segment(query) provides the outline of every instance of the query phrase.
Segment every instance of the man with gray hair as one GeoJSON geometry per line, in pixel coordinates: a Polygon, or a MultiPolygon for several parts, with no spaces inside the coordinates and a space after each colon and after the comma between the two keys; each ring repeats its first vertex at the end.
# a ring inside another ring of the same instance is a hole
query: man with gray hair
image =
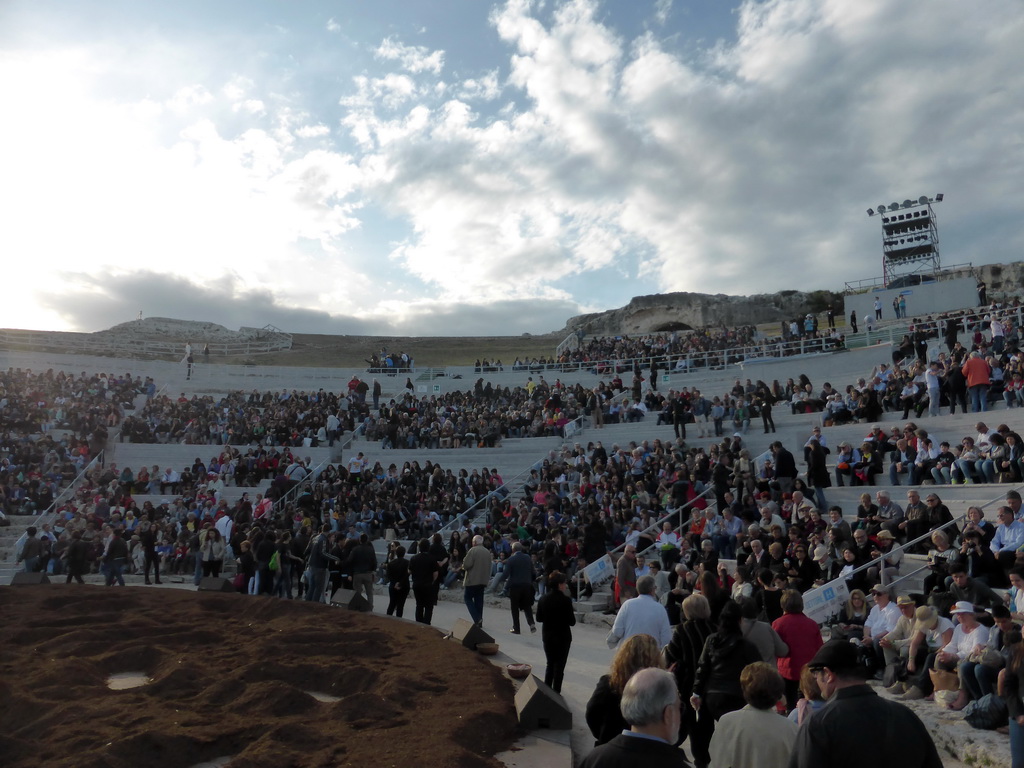
{"type": "Polygon", "coordinates": [[[463,562],[464,580],[464,600],[472,620],[478,627],[482,627],[482,622],[484,602],[484,592],[490,577],[493,558],[490,551],[483,545],[484,540],[482,535],[474,535],[472,542],[472,546],[466,554],[463,562]]]}
{"type": "Polygon", "coordinates": [[[671,641],[672,632],[666,609],[656,598],[656,581],[651,575],[640,577],[637,583],[638,596],[625,601],[617,616],[607,639],[608,647],[614,649],[631,636],[639,634],[646,634],[652,636],[661,648],[671,641]]]}
{"type": "Polygon", "coordinates": [[[517,541],[512,546],[513,553],[506,563],[505,569],[508,575],[510,609],[513,623],[511,634],[520,634],[520,612],[524,612],[532,634],[537,631],[532,607],[534,598],[533,565],[530,555],[525,552],[522,543],[517,541]]]}
{"type": "Polygon", "coordinates": [[[596,748],[581,762],[581,768],[633,768],[639,764],[647,768],[690,768],[683,752],[674,745],[678,737],[681,718],[681,703],[674,675],[666,670],[654,668],[646,668],[636,672],[628,681],[623,691],[620,708],[623,717],[631,727],[607,743],[596,748]]]}

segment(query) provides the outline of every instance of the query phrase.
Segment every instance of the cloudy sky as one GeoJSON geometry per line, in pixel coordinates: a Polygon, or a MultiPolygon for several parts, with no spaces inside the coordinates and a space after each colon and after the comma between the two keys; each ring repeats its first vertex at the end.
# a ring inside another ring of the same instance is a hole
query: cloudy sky
{"type": "Polygon", "coordinates": [[[173,0],[4,0],[0,5],[0,237],[4,279],[0,327],[92,331],[143,315],[214,321],[230,327],[273,325],[296,332],[438,335],[515,334],[558,330],[574,314],[623,306],[635,295],[682,290],[740,294],[799,288],[842,288],[843,281],[880,274],[880,224],[865,212],[880,203],[945,193],[937,211],[944,264],[1006,262],[1022,258],[1021,180],[1024,176],[1024,6],[1017,0],[929,0],[604,0],[486,2],[482,0],[173,0]]]}

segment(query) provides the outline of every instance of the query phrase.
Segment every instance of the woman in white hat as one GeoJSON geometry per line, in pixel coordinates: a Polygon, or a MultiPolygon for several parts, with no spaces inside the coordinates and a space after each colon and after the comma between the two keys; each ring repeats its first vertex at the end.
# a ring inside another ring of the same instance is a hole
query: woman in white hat
{"type": "MultiPolygon", "coordinates": [[[[937,669],[956,670],[961,662],[967,660],[976,650],[984,647],[988,640],[988,628],[978,622],[973,604],[966,601],[958,601],[951,610],[951,614],[956,622],[951,638],[935,655],[934,667],[937,669]]],[[[970,699],[967,690],[961,685],[957,700],[949,708],[958,711],[964,708],[970,699]]],[[[921,698],[921,696],[912,696],[911,690],[903,698],[921,698]]]]}

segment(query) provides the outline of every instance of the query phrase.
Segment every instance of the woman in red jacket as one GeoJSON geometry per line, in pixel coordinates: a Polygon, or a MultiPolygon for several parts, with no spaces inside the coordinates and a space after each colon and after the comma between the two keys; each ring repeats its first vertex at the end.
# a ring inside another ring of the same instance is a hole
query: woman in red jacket
{"type": "Polygon", "coordinates": [[[789,654],[778,659],[778,668],[785,682],[785,691],[787,711],[792,711],[796,705],[801,671],[823,644],[820,630],[817,624],[803,613],[804,606],[802,597],[799,591],[787,589],[783,593],[781,600],[783,615],[772,623],[772,627],[789,647],[789,654]]]}

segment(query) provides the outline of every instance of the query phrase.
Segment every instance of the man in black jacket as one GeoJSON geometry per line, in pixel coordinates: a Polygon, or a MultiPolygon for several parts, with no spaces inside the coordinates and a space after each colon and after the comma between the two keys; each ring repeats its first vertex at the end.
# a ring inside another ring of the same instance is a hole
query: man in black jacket
{"type": "Polygon", "coordinates": [[[368,604],[367,612],[373,612],[373,583],[377,566],[377,560],[373,545],[369,543],[369,539],[367,533],[361,533],[358,542],[352,549],[346,564],[349,568],[352,578],[354,592],[358,595],[363,592],[368,604]]]}
{"type": "Polygon", "coordinates": [[[917,716],[906,706],[880,697],[858,676],[857,649],[846,640],[833,640],[822,646],[808,665],[828,703],[825,707],[815,712],[799,731],[790,762],[790,768],[862,768],[867,765],[883,768],[941,768],[942,763],[930,734],[917,716]]]}
{"type": "Polygon", "coordinates": [[[405,559],[406,549],[398,544],[394,550],[394,557],[386,566],[386,575],[389,586],[389,604],[387,610],[387,615],[395,615],[399,618],[403,617],[405,603],[410,592],[409,571],[409,561],[405,559]]]}
{"type": "Polygon", "coordinates": [[[546,658],[546,666],[544,683],[560,694],[567,661],[572,641],[571,627],[577,623],[572,601],[568,594],[566,578],[561,572],[556,571],[549,575],[548,590],[538,603],[536,619],[543,625],[542,640],[546,658]]]}
{"type": "Polygon", "coordinates": [[[779,440],[771,444],[771,450],[775,458],[775,464],[776,478],[779,485],[779,489],[781,493],[791,493],[793,489],[793,483],[798,474],[794,456],[784,447],[779,440]]]}
{"type": "Polygon", "coordinates": [[[416,603],[415,612],[415,621],[430,625],[432,617],[435,597],[434,586],[439,577],[440,567],[437,560],[429,553],[430,541],[424,538],[418,543],[417,552],[409,561],[409,570],[412,581],[412,588],[416,603]]]}
{"type": "Polygon", "coordinates": [[[509,588],[510,608],[512,616],[513,626],[510,632],[514,634],[520,634],[520,611],[525,612],[528,625],[533,633],[537,632],[532,608],[534,595],[533,570],[533,564],[531,558],[524,550],[522,543],[516,542],[512,546],[513,554],[506,562],[505,567],[509,588]]]}

